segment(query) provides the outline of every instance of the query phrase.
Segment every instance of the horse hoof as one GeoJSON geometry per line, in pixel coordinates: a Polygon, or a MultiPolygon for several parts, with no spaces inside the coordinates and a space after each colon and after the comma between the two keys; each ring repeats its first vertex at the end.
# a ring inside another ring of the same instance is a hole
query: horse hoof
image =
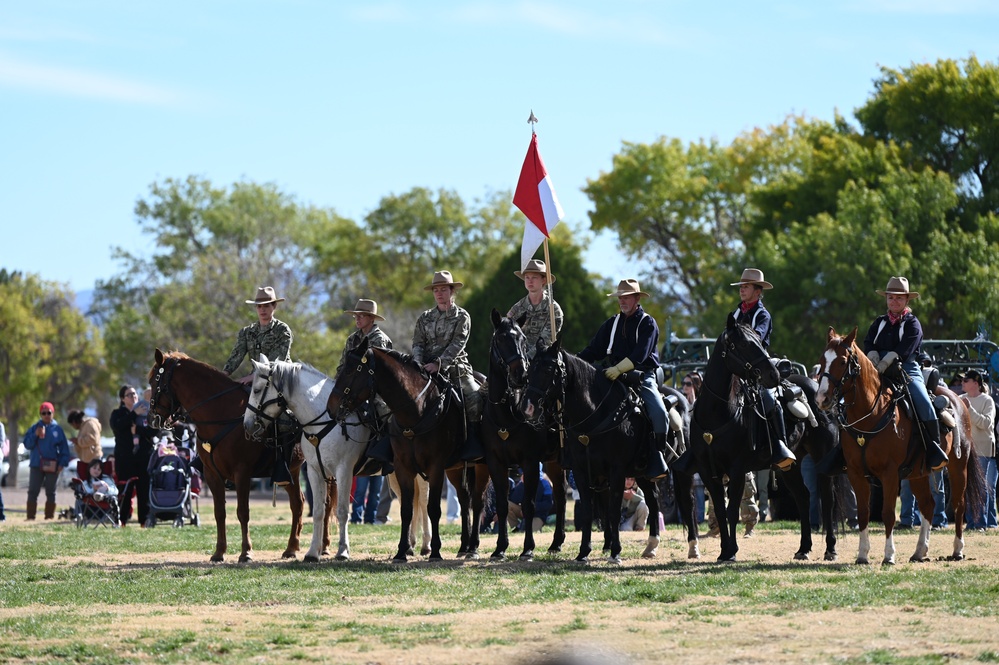
{"type": "Polygon", "coordinates": [[[930,558],[926,556],[919,556],[913,555],[909,560],[910,563],[922,563],[929,562],[930,558]]]}
{"type": "Polygon", "coordinates": [[[736,563],[736,556],[734,555],[729,556],[721,555],[717,558],[717,562],[722,563],[736,563]]]}
{"type": "Polygon", "coordinates": [[[296,552],[288,550],[286,550],[281,555],[283,559],[295,559],[296,557],[296,552]]]}
{"type": "Polygon", "coordinates": [[[505,560],[505,552],[497,550],[493,552],[490,556],[491,559],[496,560],[505,560]]]}
{"type": "Polygon", "coordinates": [[[550,554],[556,554],[561,553],[562,549],[561,546],[557,546],[553,545],[553,546],[549,547],[547,551],[550,554]]]}
{"type": "Polygon", "coordinates": [[[320,553],[321,556],[325,556],[327,557],[331,555],[331,551],[327,548],[324,548],[320,553]]]}
{"type": "MultiPolygon", "coordinates": [[[[406,556],[408,557],[415,556],[415,553],[413,549],[409,548],[406,552],[406,556]]],[[[427,552],[425,552],[421,551],[421,555],[425,555],[427,552]]]]}
{"type": "Polygon", "coordinates": [[[858,565],[869,565],[869,560],[865,558],[858,558],[855,563],[858,565]]]}
{"type": "Polygon", "coordinates": [[[341,561],[346,561],[350,559],[350,557],[348,553],[338,553],[335,558],[336,560],[341,561]]]}
{"type": "Polygon", "coordinates": [[[248,555],[241,555],[238,559],[239,564],[240,563],[246,563],[252,561],[252,557],[248,555]]]}
{"type": "Polygon", "coordinates": [[[794,555],[794,560],[809,560],[809,556],[808,553],[800,552],[796,552],[794,555]]]}
{"type": "Polygon", "coordinates": [[[397,556],[392,559],[391,563],[396,564],[404,564],[408,563],[408,558],[404,556],[402,557],[397,556]]]}
{"type": "Polygon", "coordinates": [[[824,561],[836,561],[838,557],[837,553],[833,551],[828,551],[824,553],[824,561]]]}
{"type": "Polygon", "coordinates": [[[892,559],[884,559],[882,562],[882,566],[894,566],[896,562],[892,559]]]}
{"type": "Polygon", "coordinates": [[[303,557],[303,563],[318,563],[320,560],[318,556],[308,555],[308,554],[303,557]]]}
{"type": "Polygon", "coordinates": [[[519,557],[519,561],[530,561],[534,559],[533,551],[524,551],[519,557]]]}
{"type": "Polygon", "coordinates": [[[224,555],[214,555],[210,558],[210,562],[215,563],[220,563],[224,562],[224,555]]]}
{"type": "Polygon", "coordinates": [[[620,565],[622,562],[621,558],[618,554],[618,556],[612,556],[607,558],[607,563],[615,565],[620,565]]]}
{"type": "MultiPolygon", "coordinates": [[[[420,552],[421,557],[422,556],[428,556],[431,552],[430,548],[422,548],[420,552]]],[[[412,553],[410,550],[410,555],[412,555],[412,553]]]]}
{"type": "Polygon", "coordinates": [[[962,561],[965,559],[965,555],[962,553],[955,553],[948,557],[947,558],[948,561],[962,561]]]}
{"type": "Polygon", "coordinates": [[[581,554],[575,558],[576,563],[588,564],[589,560],[588,555],[583,555],[581,554]]]}
{"type": "Polygon", "coordinates": [[[466,557],[464,557],[468,560],[477,560],[481,557],[477,551],[472,551],[474,552],[470,552],[466,553],[466,557]]]}
{"type": "Polygon", "coordinates": [[[439,553],[431,553],[429,557],[430,562],[431,561],[443,561],[443,556],[439,553]]]}

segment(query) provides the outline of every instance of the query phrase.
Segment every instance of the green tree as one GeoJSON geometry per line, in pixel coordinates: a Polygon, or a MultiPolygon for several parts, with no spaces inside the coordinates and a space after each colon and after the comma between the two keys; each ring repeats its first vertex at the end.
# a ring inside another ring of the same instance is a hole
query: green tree
{"type": "MultiPolygon", "coordinates": [[[[581,248],[572,241],[571,234],[560,225],[549,244],[549,254],[552,265],[550,270],[557,277],[552,289],[555,299],[563,309],[564,319],[561,335],[565,348],[571,351],[579,351],[588,343],[599,326],[609,314],[609,299],[593,285],[593,281],[582,265],[581,248]]],[[[492,333],[491,312],[494,307],[504,316],[512,305],[527,294],[523,284],[513,273],[521,268],[519,247],[514,252],[506,254],[495,271],[486,277],[485,282],[461,304],[470,314],[472,326],[467,349],[473,368],[484,373],[488,372],[488,354],[492,333]]],[[[537,258],[544,258],[539,249],[537,258]]]]}
{"type": "MultiPolygon", "coordinates": [[[[55,404],[58,418],[64,421],[66,409],[83,405],[88,398],[101,396],[106,392],[107,376],[103,363],[103,346],[99,331],[73,306],[73,296],[64,286],[43,281],[36,275],[0,271],[0,416],[5,422],[10,440],[15,443],[21,439],[20,433],[37,419],[38,405],[47,399],[55,404]]],[[[11,459],[12,472],[9,479],[16,483],[17,463],[15,454],[11,459]]]]}
{"type": "Polygon", "coordinates": [[[855,113],[866,134],[884,142],[893,141],[905,146],[916,170],[925,165],[948,174],[957,185],[966,224],[986,213],[999,214],[999,178],[995,167],[999,158],[999,124],[996,119],[999,106],[999,65],[989,62],[981,63],[974,55],[964,60],[940,59],[935,64],[917,63],[899,69],[883,67],[870,99],[855,113]]]}

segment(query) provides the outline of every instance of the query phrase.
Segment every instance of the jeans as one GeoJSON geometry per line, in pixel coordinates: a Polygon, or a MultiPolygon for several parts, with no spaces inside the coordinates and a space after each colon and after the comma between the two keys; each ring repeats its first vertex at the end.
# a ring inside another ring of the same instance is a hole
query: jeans
{"type": "MultiPolygon", "coordinates": [[[[934,512],[931,523],[935,527],[947,526],[946,509],[946,498],[944,488],[943,470],[931,473],[930,480],[930,488],[934,501],[934,512]]],[[[921,517],[908,479],[901,481],[900,491],[901,507],[900,523],[904,525],[915,526],[921,525],[921,517]]]]}
{"type": "Polygon", "coordinates": [[[967,511],[966,519],[968,523],[968,528],[974,529],[989,528],[999,528],[999,522],[997,522],[997,506],[996,485],[999,478],[999,468],[995,457],[987,458],[981,456],[980,461],[983,467],[986,484],[985,492],[986,496],[986,503],[982,517],[977,521],[972,521],[971,510],[967,511]]]}
{"type": "Polygon", "coordinates": [[[643,373],[639,389],[647,414],[652,423],[654,432],[662,434],[667,432],[667,414],[665,404],[656,382],[656,371],[648,371],[643,373]]]}
{"type": "Polygon", "coordinates": [[[358,476],[356,480],[351,523],[361,523],[363,510],[363,522],[374,525],[379,502],[383,480],[383,476],[358,476]]]}
{"type": "Polygon", "coordinates": [[[456,489],[450,481],[445,478],[446,494],[446,519],[448,523],[456,523],[460,518],[460,506],[457,495],[456,489]]]}
{"type": "Polygon", "coordinates": [[[810,455],[805,454],[799,459],[800,469],[803,481],[809,493],[809,523],[815,531],[822,526],[818,480],[818,475],[816,469],[816,464],[810,455]]]}
{"type": "Polygon", "coordinates": [[[934,409],[927,392],[922,371],[915,360],[910,360],[905,362],[901,363],[901,368],[910,378],[909,391],[920,420],[925,422],[938,420],[934,409]]]}

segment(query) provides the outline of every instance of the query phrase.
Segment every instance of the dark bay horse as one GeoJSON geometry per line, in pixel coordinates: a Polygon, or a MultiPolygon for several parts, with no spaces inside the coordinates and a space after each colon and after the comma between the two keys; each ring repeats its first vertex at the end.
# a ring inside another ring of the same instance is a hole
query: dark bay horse
{"type": "MultiPolygon", "coordinates": [[[[370,347],[366,337],[357,348],[348,352],[334,385],[328,404],[330,412],[337,415],[349,413],[374,394],[380,395],[392,412],[390,427],[395,472],[400,488],[401,531],[399,547],[393,561],[405,563],[410,547],[410,526],[412,521],[415,478],[420,475],[429,482],[431,499],[428,508],[432,531],[430,560],[441,560],[441,541],[439,527],[441,512],[440,497],[443,489],[446,469],[453,465],[463,441],[464,423],[463,406],[448,384],[427,374],[411,357],[396,351],[370,347]]],[[[478,538],[478,520],[469,520],[467,487],[458,471],[455,486],[462,504],[463,542],[459,555],[477,556],[478,538]],[[469,534],[464,533],[468,521],[469,534]],[[472,542],[466,543],[466,535],[472,542]]],[[[479,497],[477,514],[481,512],[481,497],[479,497]]]]}
{"type": "MultiPolygon", "coordinates": [[[[671,468],[669,482],[679,517],[686,531],[688,546],[688,558],[699,559],[698,531],[693,494],[693,475],[678,472],[671,468]]],[[[669,386],[662,386],[661,391],[667,399],[667,404],[674,403],[673,408],[680,417],[682,425],[679,432],[671,430],[669,438],[670,444],[678,455],[683,453],[689,445],[692,408],[683,392],[669,386]]],[[[650,519],[658,516],[651,515],[650,519]]]]}
{"type": "MultiPolygon", "coordinates": [[[[691,425],[690,444],[697,471],[701,476],[715,506],[721,541],[721,550],[717,561],[728,562],[735,561],[738,548],[736,530],[739,520],[739,508],[745,485],[746,472],[768,467],[768,462],[761,460],[760,447],[766,445],[766,420],[753,414],[753,408],[744,408],[739,399],[740,377],[752,386],[759,384],[766,388],[776,388],[780,377],[756,333],[748,325],[737,323],[730,314],[724,332],[719,336],[703,373],[702,387],[694,405],[691,425]],[[724,476],[728,477],[728,501],[726,506],[724,476]]],[[[808,522],[807,509],[803,521],[808,522]]]]}
{"type": "Polygon", "coordinates": [[[602,506],[605,542],[609,547],[609,562],[619,563],[621,551],[619,521],[625,478],[635,476],[643,492],[650,511],[650,534],[645,556],[652,556],[659,542],[658,489],[654,482],[636,475],[635,469],[645,464],[651,427],[639,404],[632,403],[623,381],[610,381],[594,366],[561,349],[560,339],[548,347],[539,349],[529,368],[527,386],[521,399],[521,410],[527,420],[547,429],[553,420],[564,430],[573,473],[580,496],[578,519],[582,528],[582,540],[576,561],[587,562],[591,550],[594,492],[605,499],[602,506]]]}
{"type": "MultiPolygon", "coordinates": [[[[819,408],[834,411],[841,425],[841,440],[849,478],[857,497],[860,540],[857,564],[869,563],[870,541],[869,526],[871,483],[881,483],[883,494],[882,516],[886,537],[883,565],[895,564],[894,526],[896,521],[895,509],[900,487],[899,469],[915,449],[913,470],[908,479],[923,518],[915,552],[910,558],[913,563],[927,560],[934,503],[925,466],[923,447],[918,441],[911,445],[915,422],[908,412],[899,406],[890,387],[884,383],[874,366],[856,343],[857,328],[844,337],[830,327],[824,352],[820,361],[821,372],[817,400],[819,408]]],[[[966,505],[970,502],[973,514],[981,514],[984,483],[979,462],[972,442],[970,417],[962,401],[951,391],[940,386],[936,393],[946,395],[956,416],[957,428],[941,437],[941,446],[949,456],[948,467],[955,520],[955,535],[951,560],[964,559],[963,529],[966,505]]]]}
{"type": "MultiPolygon", "coordinates": [[[[219,370],[179,352],[163,353],[156,348],[155,361],[148,378],[152,392],[150,412],[155,427],[186,412],[184,420],[197,427],[198,453],[203,462],[206,481],[212,493],[218,540],[210,561],[222,562],[227,551],[225,496],[225,480],[235,483],[237,497],[237,515],[241,527],[242,541],[239,562],[246,562],[252,559],[252,545],[248,534],[250,485],[254,478],[270,477],[275,455],[274,447],[248,439],[242,423],[248,400],[248,389],[219,370]]],[[[285,487],[289,495],[292,514],[291,534],[282,558],[294,558],[299,549],[304,498],[299,483],[299,472],[304,458],[300,448],[296,446],[290,466],[293,482],[285,487]]],[[[327,531],[326,548],[330,542],[327,531]]]]}
{"type": "MultiPolygon", "coordinates": [[[[484,410],[482,430],[486,461],[495,491],[499,533],[492,558],[503,558],[509,545],[507,522],[508,508],[508,469],[515,464],[523,470],[524,494],[523,514],[524,520],[524,545],[520,560],[533,559],[535,544],[532,523],[535,512],[535,499],[540,477],[539,463],[545,463],[545,471],[551,480],[556,514],[555,534],[548,553],[560,552],[565,538],[565,511],[566,507],[565,474],[558,462],[559,444],[557,434],[527,425],[518,407],[519,395],[526,382],[528,364],[526,338],[520,327],[526,319],[516,321],[502,316],[493,308],[492,319],[494,330],[490,345],[490,364],[487,376],[488,395],[484,410]]],[[[477,476],[476,494],[481,495],[485,481],[477,476]]]]}

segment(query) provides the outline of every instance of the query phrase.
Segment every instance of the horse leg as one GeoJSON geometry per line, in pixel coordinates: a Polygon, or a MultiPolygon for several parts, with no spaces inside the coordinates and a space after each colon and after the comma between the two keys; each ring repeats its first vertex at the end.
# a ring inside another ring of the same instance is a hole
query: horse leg
{"type": "Polygon", "coordinates": [[[642,558],[655,558],[660,541],[659,519],[660,509],[658,482],[644,478],[636,478],[636,482],[642,490],[649,510],[647,521],[649,529],[649,534],[646,546],[641,555],[642,558]]]}
{"type": "Polygon", "coordinates": [[[607,500],[605,505],[608,527],[607,532],[610,543],[609,563],[620,564],[622,548],[620,538],[620,509],[623,499],[625,473],[623,469],[611,471],[609,479],[609,488],[606,493],[607,500]]]}
{"type": "Polygon", "coordinates": [[[507,467],[496,459],[489,459],[490,476],[492,480],[494,490],[497,525],[497,544],[490,558],[495,559],[504,559],[506,551],[509,546],[508,525],[507,521],[509,514],[509,487],[507,467]]]}
{"type": "Polygon", "coordinates": [[[955,535],[953,543],[953,552],[949,559],[956,561],[965,559],[963,533],[965,524],[966,504],[966,492],[968,485],[969,463],[969,455],[965,454],[958,458],[951,454],[948,466],[948,471],[954,515],[955,529],[955,535]]]}
{"type": "Polygon", "coordinates": [[[915,552],[910,558],[910,562],[924,562],[929,561],[928,553],[929,541],[935,505],[935,501],[930,490],[930,478],[928,475],[916,478],[910,478],[910,486],[916,499],[917,505],[921,515],[921,526],[915,552]]]}
{"type": "Polygon", "coordinates": [[[461,528],[459,549],[456,557],[461,558],[465,557],[469,549],[470,531],[468,521],[468,498],[465,480],[466,478],[466,467],[463,463],[462,466],[445,470],[445,476],[450,483],[455,489],[457,498],[459,505],[459,509],[461,528]]]}
{"type": "Polygon", "coordinates": [[[217,530],[216,548],[210,559],[211,562],[223,562],[227,549],[226,522],[226,502],[224,480],[216,474],[213,464],[204,464],[205,472],[204,478],[212,494],[214,514],[217,530]]]}
{"type": "Polygon", "coordinates": [[[553,489],[553,500],[556,516],[555,531],[552,543],[548,549],[549,554],[560,552],[565,539],[566,505],[567,507],[565,474],[561,466],[554,462],[550,462],[545,465],[545,470],[551,480],[553,489]]]}
{"type": "MultiPolygon", "coordinates": [[[[893,533],[896,517],[895,509],[900,487],[900,480],[896,472],[889,471],[887,475],[881,477],[883,498],[882,515],[885,531],[885,551],[882,565],[895,565],[895,547],[893,533]]],[[[929,530],[929,524],[923,519],[924,526],[929,530]]]]}
{"type": "Polygon", "coordinates": [[[481,520],[484,507],[484,501],[483,494],[489,474],[486,464],[479,463],[474,466],[474,476],[469,483],[471,511],[471,551],[470,558],[479,559],[480,533],[481,520]]]}
{"type": "Polygon", "coordinates": [[[535,546],[533,522],[536,511],[536,499],[537,491],[540,480],[540,469],[537,463],[527,463],[522,465],[523,472],[524,494],[522,507],[524,531],[524,543],[523,550],[519,557],[521,561],[528,561],[533,559],[535,546]]]}
{"type": "Polygon", "coordinates": [[[590,488],[590,480],[584,469],[580,468],[578,472],[574,469],[574,476],[580,496],[577,515],[582,531],[579,551],[575,561],[582,563],[588,563],[592,548],[591,543],[592,535],[594,491],[590,488]]]}
{"type": "Polygon", "coordinates": [[[700,559],[698,540],[698,531],[693,492],[693,477],[686,474],[673,473],[673,488],[680,518],[686,531],[688,547],[688,559],[700,559]]]}
{"type": "MultiPolygon", "coordinates": [[[[727,526],[725,487],[720,478],[711,477],[707,478],[702,477],[707,491],[710,497],[714,509],[715,517],[720,536],[726,532],[727,526]]],[[[717,562],[727,561],[720,552],[717,562]]]]}
{"type": "Polygon", "coordinates": [[[323,534],[321,555],[329,556],[330,552],[331,536],[331,527],[332,517],[338,506],[338,499],[337,495],[338,489],[335,480],[331,480],[325,483],[326,491],[324,500],[325,516],[323,527],[323,534]]]}
{"type": "Polygon", "coordinates": [[[724,510],[716,505],[716,514],[719,520],[720,536],[722,549],[718,560],[728,562],[735,562],[738,549],[738,540],[736,534],[739,522],[742,499],[746,484],[745,473],[735,472],[729,476],[728,495],[728,502],[724,510]]]}
{"type": "Polygon", "coordinates": [[[337,496],[337,520],[339,532],[338,550],[335,559],[340,560],[348,560],[350,556],[349,533],[349,520],[352,507],[350,499],[350,493],[352,484],[353,464],[341,459],[335,471],[335,481],[337,496]]]}
{"type": "Polygon", "coordinates": [[[397,465],[395,474],[399,489],[398,493],[400,504],[400,539],[397,552],[392,562],[403,563],[407,562],[407,552],[410,551],[411,526],[413,518],[414,504],[414,476],[409,474],[397,465]]]}
{"type": "Polygon", "coordinates": [[[437,468],[428,473],[430,499],[427,510],[431,528],[431,548],[429,559],[433,561],[438,561],[442,560],[441,552],[442,542],[440,534],[440,522],[442,511],[440,498],[444,489],[444,479],[445,475],[443,469],[437,468]]]}
{"type": "MultiPolygon", "coordinates": [[[[428,556],[431,551],[431,539],[432,531],[428,509],[430,502],[430,486],[427,480],[417,475],[416,482],[416,487],[418,491],[416,499],[419,509],[415,515],[413,520],[418,520],[418,526],[421,532],[421,545],[420,556],[428,556]]],[[[415,533],[414,533],[413,541],[415,545],[415,533]]]]}
{"type": "Polygon", "coordinates": [[[809,512],[809,490],[805,485],[800,469],[800,465],[795,464],[790,470],[780,472],[790,491],[795,502],[800,518],[800,541],[799,548],[793,558],[797,560],[808,560],[813,545],[809,512]]]}
{"type": "Polygon", "coordinates": [[[235,479],[237,496],[237,509],[236,513],[240,524],[241,532],[241,553],[238,559],[240,563],[249,562],[252,558],[252,544],[250,540],[248,529],[249,517],[249,492],[251,479],[247,476],[239,476],[235,479]]]}
{"type": "MultiPolygon", "coordinates": [[[[856,564],[869,564],[870,540],[869,528],[870,514],[870,500],[871,490],[870,485],[863,473],[859,468],[849,465],[847,471],[850,482],[857,499],[859,539],[858,552],[856,564]]],[[[894,504],[892,510],[894,511],[894,504]]]]}
{"type": "MultiPolygon", "coordinates": [[[[314,491],[313,524],[313,530],[310,547],[302,559],[307,562],[318,562],[322,553],[322,544],[325,527],[328,522],[327,503],[328,489],[327,484],[319,469],[315,451],[309,449],[314,448],[310,445],[303,448],[307,463],[307,470],[310,484],[314,491]],[[322,500],[318,500],[318,491],[320,487],[326,488],[322,500]]],[[[344,534],[341,526],[341,544],[343,541],[344,534]]]]}
{"type": "Polygon", "coordinates": [[[295,558],[300,548],[300,539],[303,526],[303,520],[305,500],[302,490],[300,469],[304,458],[300,444],[297,444],[298,452],[294,455],[290,469],[292,481],[284,487],[288,495],[292,514],[291,532],[286,550],[282,554],[282,558],[295,558]]]}

